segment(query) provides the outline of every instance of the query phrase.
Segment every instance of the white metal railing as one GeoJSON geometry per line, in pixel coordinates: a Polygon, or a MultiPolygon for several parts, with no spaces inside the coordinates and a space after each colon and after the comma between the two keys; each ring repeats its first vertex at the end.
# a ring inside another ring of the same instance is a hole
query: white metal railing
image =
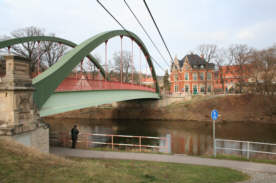
{"type": "Polygon", "coordinates": [[[267,154],[276,155],[276,144],[270,143],[255,142],[247,141],[232,140],[224,139],[215,139],[214,146],[214,151],[217,152],[217,150],[228,150],[233,151],[246,152],[246,156],[248,160],[250,157],[250,153],[256,153],[267,154]],[[275,146],[275,152],[265,151],[261,150],[257,150],[252,147],[255,145],[260,145],[271,146],[275,146]],[[231,147],[223,147],[217,145],[217,142],[228,142],[232,143],[231,147]],[[240,145],[241,148],[231,148],[233,147],[235,143],[240,145]],[[246,146],[246,148],[242,148],[245,146],[246,146]]]}
{"type": "MultiPolygon", "coordinates": [[[[113,151],[115,146],[119,146],[139,148],[140,153],[141,152],[143,148],[149,148],[158,149],[161,151],[170,153],[169,142],[169,137],[161,137],[141,136],[122,135],[106,134],[86,133],[80,133],[79,136],[78,143],[84,143],[87,149],[92,144],[111,145],[113,151]],[[132,143],[134,144],[126,143],[116,143],[114,142],[115,138],[119,138],[138,139],[138,144],[132,143]],[[144,139],[149,139],[158,140],[160,141],[158,146],[156,145],[147,145],[142,143],[143,138],[144,139]],[[106,137],[111,139],[104,141],[97,141],[93,140],[93,136],[94,137],[106,137]],[[161,141],[165,142],[163,144],[165,145],[162,145],[161,141]]],[[[70,135],[69,133],[61,133],[51,132],[50,135],[50,142],[57,142],[63,146],[66,147],[71,140],[70,135]]]]}

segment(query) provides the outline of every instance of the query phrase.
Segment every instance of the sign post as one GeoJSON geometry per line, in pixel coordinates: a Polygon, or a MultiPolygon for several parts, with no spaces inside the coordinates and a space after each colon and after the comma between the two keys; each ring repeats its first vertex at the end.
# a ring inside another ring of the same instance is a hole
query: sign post
{"type": "Polygon", "coordinates": [[[211,116],[211,117],[213,121],[213,154],[215,158],[216,156],[216,147],[215,132],[215,121],[217,120],[218,116],[218,112],[214,109],[213,111],[212,109],[211,116]]]}

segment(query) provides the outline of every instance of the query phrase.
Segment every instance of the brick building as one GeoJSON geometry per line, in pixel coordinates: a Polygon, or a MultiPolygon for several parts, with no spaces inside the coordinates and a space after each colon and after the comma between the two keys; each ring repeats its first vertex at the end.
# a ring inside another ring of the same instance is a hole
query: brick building
{"type": "Polygon", "coordinates": [[[190,55],[186,55],[183,59],[179,60],[176,57],[171,67],[171,73],[170,78],[171,86],[170,91],[172,94],[177,93],[186,95],[193,94],[197,94],[201,93],[202,94],[211,93],[214,89],[214,84],[213,80],[214,80],[215,65],[211,63],[207,63],[204,58],[199,56],[195,54],[188,54],[190,55]]]}
{"type": "MultiPolygon", "coordinates": [[[[218,72],[217,70],[214,74],[214,92],[233,92],[237,89],[237,85],[241,82],[240,79],[240,70],[239,66],[235,65],[225,65],[227,66],[223,66],[219,67],[218,72]]],[[[246,76],[244,76],[244,82],[248,82],[248,76],[249,76],[246,72],[246,76]]],[[[242,70],[247,71],[248,69],[248,67],[247,66],[243,66],[242,70]]]]}
{"type": "Polygon", "coordinates": [[[242,66],[236,65],[232,65],[220,66],[219,68],[215,68],[215,65],[212,63],[207,63],[204,58],[199,56],[195,54],[189,54],[179,61],[176,57],[171,67],[170,81],[171,83],[170,94],[179,94],[183,95],[196,94],[221,93],[235,92],[239,92],[238,89],[241,83],[245,84],[250,82],[250,75],[252,68],[247,64],[242,66]]]}

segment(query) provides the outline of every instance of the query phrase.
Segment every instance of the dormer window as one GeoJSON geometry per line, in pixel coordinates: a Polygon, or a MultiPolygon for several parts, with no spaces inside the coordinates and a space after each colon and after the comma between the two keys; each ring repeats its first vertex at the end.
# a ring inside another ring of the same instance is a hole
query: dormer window
{"type": "Polygon", "coordinates": [[[201,65],[200,68],[203,69],[204,67],[204,65],[201,65]]]}
{"type": "Polygon", "coordinates": [[[194,65],[193,68],[197,68],[197,65],[194,65]]]}

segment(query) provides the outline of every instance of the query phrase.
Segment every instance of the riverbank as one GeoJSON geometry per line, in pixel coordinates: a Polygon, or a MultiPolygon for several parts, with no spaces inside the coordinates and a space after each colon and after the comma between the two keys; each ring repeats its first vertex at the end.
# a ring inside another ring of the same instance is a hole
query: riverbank
{"type": "Polygon", "coordinates": [[[10,140],[1,139],[0,142],[0,177],[1,183],[11,182],[16,183],[23,182],[34,183],[39,182],[43,183],[50,182],[55,183],[64,182],[68,183],[79,182],[121,182],[119,183],[136,182],[184,182],[195,183],[199,182],[226,183],[232,183],[244,180],[248,178],[248,176],[238,171],[227,168],[211,167],[205,166],[158,162],[126,160],[113,160],[77,158],[64,158],[52,155],[41,153],[39,151],[25,147],[10,140]]]}
{"type": "Polygon", "coordinates": [[[207,122],[211,121],[210,112],[214,109],[218,109],[220,116],[217,122],[249,122],[251,121],[261,123],[272,123],[276,124],[276,97],[259,96],[249,95],[231,95],[227,96],[221,95],[219,96],[195,96],[190,99],[182,98],[178,98],[173,102],[168,102],[172,98],[166,98],[159,101],[130,101],[117,103],[116,105],[105,105],[98,107],[92,107],[64,113],[53,116],[50,118],[82,118],[100,120],[116,120],[120,119],[129,120],[166,120],[207,122]]]}

